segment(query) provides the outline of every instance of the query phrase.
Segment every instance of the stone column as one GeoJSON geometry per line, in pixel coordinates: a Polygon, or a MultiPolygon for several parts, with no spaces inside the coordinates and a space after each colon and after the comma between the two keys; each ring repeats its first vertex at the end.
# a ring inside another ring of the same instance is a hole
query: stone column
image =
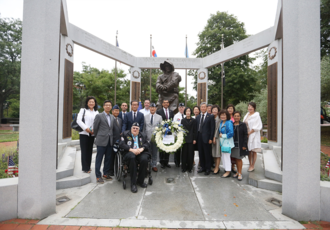
{"type": "Polygon", "coordinates": [[[198,107],[201,103],[201,102],[205,102],[208,103],[208,70],[206,69],[198,69],[197,74],[197,103],[198,107]]]}
{"type": "Polygon", "coordinates": [[[60,24],[61,0],[24,0],[23,16],[23,26],[21,76],[20,107],[20,150],[19,167],[20,173],[18,187],[18,218],[24,218],[40,219],[56,212],[56,158],[57,136],[58,96],[59,60],[60,24]]]}
{"type": "Polygon", "coordinates": [[[297,220],[320,220],[320,0],[283,0],[283,6],[283,98],[283,185],[283,214],[297,220]]]}
{"type": "Polygon", "coordinates": [[[130,86],[130,100],[128,103],[128,104],[131,111],[131,106],[130,102],[133,100],[138,100],[139,102],[141,95],[141,69],[137,67],[132,67],[131,69],[130,86]]]}

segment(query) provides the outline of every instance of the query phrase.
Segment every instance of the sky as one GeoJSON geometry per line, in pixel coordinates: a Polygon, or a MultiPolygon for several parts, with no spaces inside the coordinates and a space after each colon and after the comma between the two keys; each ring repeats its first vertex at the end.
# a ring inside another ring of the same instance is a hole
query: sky
{"type": "MultiPolygon", "coordinates": [[[[248,35],[254,35],[274,25],[277,6],[277,0],[170,0],[164,1],[152,0],[67,0],[69,22],[114,45],[116,40],[116,31],[118,31],[118,37],[119,47],[134,56],[139,57],[149,57],[150,53],[150,36],[152,33],[152,44],[157,52],[158,57],[185,57],[186,36],[188,37],[187,42],[189,55],[190,59],[194,57],[193,52],[196,49],[198,40],[198,33],[202,32],[211,14],[216,14],[217,11],[224,12],[235,15],[239,21],[244,23],[248,35]]],[[[76,45],[74,47],[74,71],[82,71],[82,62],[100,69],[111,70],[115,65],[115,61],[76,45]]],[[[0,13],[2,18],[10,17],[23,19],[23,0],[0,0],[0,13]]],[[[188,94],[195,97],[197,93],[192,89],[193,79],[188,76],[188,94]]],[[[185,70],[175,70],[182,76],[181,87],[185,86],[185,70]]],[[[118,68],[122,69],[128,74],[129,67],[123,64],[118,64],[118,68]]],[[[254,64],[258,64],[261,60],[257,60],[254,64]]]]}

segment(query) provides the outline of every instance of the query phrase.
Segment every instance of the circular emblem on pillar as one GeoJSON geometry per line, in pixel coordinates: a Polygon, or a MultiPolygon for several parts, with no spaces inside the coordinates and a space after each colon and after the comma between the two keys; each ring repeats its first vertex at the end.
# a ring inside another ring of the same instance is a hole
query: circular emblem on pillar
{"type": "Polygon", "coordinates": [[[277,52],[277,48],[276,47],[272,47],[269,51],[268,56],[270,60],[273,60],[276,56],[277,52]]]}
{"type": "Polygon", "coordinates": [[[66,51],[69,56],[72,57],[73,53],[73,48],[71,44],[67,43],[66,46],[66,51]]]}
{"type": "Polygon", "coordinates": [[[198,78],[201,80],[205,79],[206,77],[206,73],[205,72],[201,72],[198,74],[198,78]]]}
{"type": "Polygon", "coordinates": [[[135,70],[135,72],[134,70],[132,74],[134,78],[138,79],[140,76],[140,75],[139,71],[135,70]]]}

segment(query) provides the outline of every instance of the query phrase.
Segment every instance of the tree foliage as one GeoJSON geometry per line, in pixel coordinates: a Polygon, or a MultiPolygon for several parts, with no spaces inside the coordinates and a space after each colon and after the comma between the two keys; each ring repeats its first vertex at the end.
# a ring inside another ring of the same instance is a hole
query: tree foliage
{"type": "Polygon", "coordinates": [[[325,56],[322,58],[321,65],[321,100],[324,101],[330,101],[330,58],[329,56],[325,56]]]}
{"type": "MultiPolygon", "coordinates": [[[[200,58],[201,58],[211,54],[221,49],[222,33],[224,36],[224,41],[225,47],[229,46],[248,37],[248,36],[244,27],[244,23],[238,21],[236,17],[226,12],[217,12],[216,14],[212,14],[203,31],[198,34],[199,40],[197,44],[197,47],[193,54],[200,58]]],[[[250,66],[254,59],[249,57],[250,56],[246,55],[232,60],[225,63],[224,106],[229,103],[237,104],[240,101],[250,100],[255,89],[256,80],[254,76],[254,70],[250,68],[250,66]]],[[[221,104],[221,78],[221,66],[219,65],[208,69],[209,73],[209,80],[208,95],[209,103],[214,104],[221,104]]],[[[197,87],[197,82],[196,71],[189,71],[189,75],[194,75],[195,79],[195,90],[197,87]]]]}
{"type": "Polygon", "coordinates": [[[20,76],[22,37],[22,21],[16,19],[0,18],[0,122],[3,115],[3,107],[4,103],[9,101],[13,96],[19,94],[20,86],[20,76]]]}
{"type": "Polygon", "coordinates": [[[320,5],[321,13],[321,57],[323,57],[326,55],[330,55],[330,0],[321,0],[321,7],[320,5]]]}
{"type": "MultiPolygon", "coordinates": [[[[74,78],[73,101],[73,112],[78,112],[80,108],[84,107],[85,100],[87,96],[94,96],[101,107],[102,112],[102,107],[103,101],[107,99],[112,101],[114,103],[115,72],[113,68],[110,73],[108,70],[100,70],[89,65],[85,65],[83,62],[83,68],[82,73],[74,71],[74,78]]],[[[124,102],[129,102],[130,88],[129,80],[125,79],[126,75],[122,69],[118,69],[117,74],[117,92],[116,103],[119,105],[124,102]]]]}

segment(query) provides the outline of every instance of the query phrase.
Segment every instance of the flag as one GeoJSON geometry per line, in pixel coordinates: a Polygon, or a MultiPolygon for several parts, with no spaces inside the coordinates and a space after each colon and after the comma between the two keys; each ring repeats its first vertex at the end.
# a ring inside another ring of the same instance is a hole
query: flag
{"type": "Polygon", "coordinates": [[[119,47],[118,38],[117,40],[118,33],[118,29],[116,33],[117,34],[116,39],[116,46],[119,47]]]}
{"type": "Polygon", "coordinates": [[[153,46],[152,47],[152,55],[153,57],[157,57],[156,51],[155,50],[153,46]]]}
{"type": "Polygon", "coordinates": [[[223,80],[223,86],[225,86],[225,76],[224,63],[220,65],[223,67],[221,68],[223,80]]]}
{"type": "Polygon", "coordinates": [[[7,170],[4,171],[9,175],[11,175],[15,176],[16,173],[18,176],[18,168],[15,164],[12,158],[12,156],[8,156],[8,166],[7,170]]]}
{"type": "Polygon", "coordinates": [[[330,157],[329,159],[326,166],[325,167],[328,171],[328,175],[330,178],[330,157]]]}
{"type": "Polygon", "coordinates": [[[187,44],[186,43],[185,53],[185,57],[188,58],[189,58],[189,56],[187,44]]]}
{"type": "Polygon", "coordinates": [[[139,104],[138,110],[139,112],[142,108],[142,104],[140,99],[139,104]]]}

